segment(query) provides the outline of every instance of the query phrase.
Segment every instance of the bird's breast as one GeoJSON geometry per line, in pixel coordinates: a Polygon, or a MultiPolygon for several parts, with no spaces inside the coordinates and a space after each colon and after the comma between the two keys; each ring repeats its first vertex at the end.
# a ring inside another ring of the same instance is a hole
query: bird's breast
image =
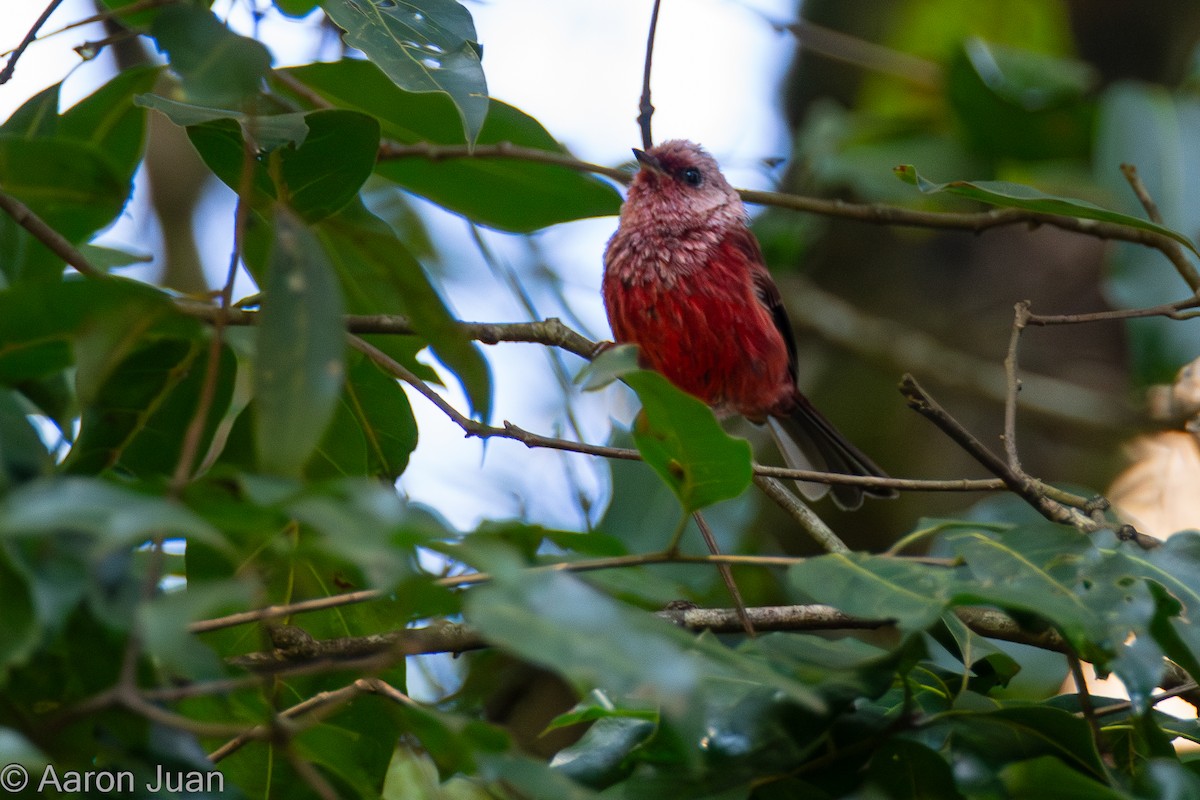
{"type": "Polygon", "coordinates": [[[665,375],[675,385],[715,407],[758,418],[790,403],[794,388],[789,374],[787,346],[767,311],[755,296],[746,265],[732,262],[715,251],[695,263],[677,264],[695,255],[679,249],[668,255],[621,247],[615,252],[611,246],[604,279],[604,299],[616,342],[639,344],[643,363],[665,375]]]}

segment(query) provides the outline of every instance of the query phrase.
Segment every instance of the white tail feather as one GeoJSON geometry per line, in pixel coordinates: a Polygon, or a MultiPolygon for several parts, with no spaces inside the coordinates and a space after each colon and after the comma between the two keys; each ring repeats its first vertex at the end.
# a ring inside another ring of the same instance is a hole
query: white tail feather
{"type": "MultiPolygon", "coordinates": [[[[826,469],[826,464],[815,465],[801,448],[799,444],[783,429],[780,422],[774,417],[768,417],[768,425],[774,440],[788,467],[793,469],[820,470],[826,469]]],[[[815,501],[824,497],[830,491],[830,485],[805,481],[795,481],[796,486],[803,497],[810,501],[815,501]]]]}

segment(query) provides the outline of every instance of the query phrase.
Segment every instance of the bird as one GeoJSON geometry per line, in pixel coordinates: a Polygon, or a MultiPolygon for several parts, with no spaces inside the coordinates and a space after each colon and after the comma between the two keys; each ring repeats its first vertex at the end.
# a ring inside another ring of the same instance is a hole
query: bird
{"type": "MultiPolygon", "coordinates": [[[[709,404],[720,419],[738,414],[757,424],[767,424],[789,467],[864,476],[889,477],[881,468],[835,428],[797,387],[797,353],[793,331],[778,289],[767,268],[741,198],[726,180],[714,158],[697,143],[677,138],[633,153],[639,165],[620,211],[618,227],[605,248],[602,295],[615,343],[638,345],[640,364],[663,374],[673,385],[709,404]]],[[[894,498],[896,491],[884,486],[832,485],[832,498],[839,508],[850,510],[861,507],[864,495],[894,498]]],[[[796,482],[803,496],[815,501],[830,491],[828,483],[796,482]]]]}

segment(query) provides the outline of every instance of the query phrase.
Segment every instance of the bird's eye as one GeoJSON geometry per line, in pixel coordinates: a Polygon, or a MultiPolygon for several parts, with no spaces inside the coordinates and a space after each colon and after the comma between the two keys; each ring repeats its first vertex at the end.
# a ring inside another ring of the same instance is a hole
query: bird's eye
{"type": "Polygon", "coordinates": [[[700,171],[695,167],[685,169],[682,173],[682,177],[685,183],[693,187],[699,187],[703,182],[703,177],[700,171]]]}

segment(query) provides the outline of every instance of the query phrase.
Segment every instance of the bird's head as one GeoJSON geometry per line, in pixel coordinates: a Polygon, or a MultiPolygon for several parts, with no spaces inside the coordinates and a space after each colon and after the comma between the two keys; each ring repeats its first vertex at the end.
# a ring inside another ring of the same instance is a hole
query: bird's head
{"type": "Polygon", "coordinates": [[[737,192],[729,185],[712,156],[697,144],[684,140],[669,140],[644,151],[635,149],[633,154],[641,166],[630,187],[628,204],[653,215],[658,222],[681,223],[693,228],[699,222],[726,216],[740,220],[745,213],[737,192]]]}

